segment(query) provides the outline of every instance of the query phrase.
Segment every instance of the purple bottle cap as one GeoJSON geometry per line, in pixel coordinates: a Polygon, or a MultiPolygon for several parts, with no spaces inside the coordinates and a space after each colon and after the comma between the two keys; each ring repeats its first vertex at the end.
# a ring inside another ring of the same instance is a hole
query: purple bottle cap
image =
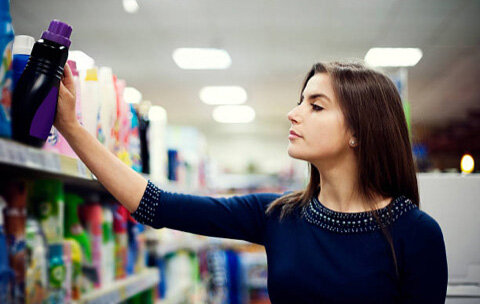
{"type": "Polygon", "coordinates": [[[47,31],[44,31],[41,37],[43,39],[49,40],[58,43],[67,47],[67,48],[71,45],[71,41],[69,39],[72,31],[72,27],[67,24],[62,22],[58,20],[52,20],[47,31]]]}

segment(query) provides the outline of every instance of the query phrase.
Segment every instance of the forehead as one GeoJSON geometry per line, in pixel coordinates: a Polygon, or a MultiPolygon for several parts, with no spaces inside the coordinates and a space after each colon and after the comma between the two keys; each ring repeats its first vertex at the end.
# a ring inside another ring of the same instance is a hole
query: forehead
{"type": "Polygon", "coordinates": [[[307,97],[310,95],[320,94],[324,94],[332,100],[334,99],[334,94],[333,87],[331,83],[331,80],[329,75],[325,73],[316,74],[309,79],[303,93],[304,96],[307,97]]]}

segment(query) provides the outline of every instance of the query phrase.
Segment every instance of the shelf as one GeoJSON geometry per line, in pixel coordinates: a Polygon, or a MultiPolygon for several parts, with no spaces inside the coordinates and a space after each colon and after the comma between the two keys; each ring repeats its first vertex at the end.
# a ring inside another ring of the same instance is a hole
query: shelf
{"type": "Polygon", "coordinates": [[[83,163],[78,159],[32,147],[6,139],[0,138],[0,165],[2,172],[6,174],[10,177],[52,178],[57,178],[71,185],[78,186],[85,186],[99,190],[106,191],[83,163]]]}
{"type": "Polygon", "coordinates": [[[115,282],[107,287],[96,290],[83,296],[77,303],[80,304],[111,303],[119,303],[141,292],[154,287],[159,281],[159,271],[155,268],[149,268],[141,273],[140,273],[115,282]]]}
{"type": "MultiPolygon", "coordinates": [[[[28,146],[8,139],[0,138],[0,167],[1,177],[38,178],[54,178],[60,180],[69,186],[84,188],[101,192],[108,193],[106,189],[102,186],[81,160],[56,153],[28,146]]],[[[203,192],[196,189],[188,189],[184,187],[179,187],[176,183],[169,181],[157,183],[166,191],[194,194],[202,194],[203,192]]],[[[150,179],[149,175],[141,173],[144,178],[150,179]]]]}

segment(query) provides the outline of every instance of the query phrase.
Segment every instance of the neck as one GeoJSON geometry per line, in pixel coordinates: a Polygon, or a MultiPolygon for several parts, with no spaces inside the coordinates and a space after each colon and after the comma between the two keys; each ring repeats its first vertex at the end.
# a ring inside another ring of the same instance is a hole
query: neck
{"type": "Polygon", "coordinates": [[[338,160],[338,158],[329,162],[325,161],[320,162],[314,165],[318,170],[320,174],[320,192],[317,199],[326,207],[334,211],[350,213],[355,212],[362,212],[385,207],[390,202],[390,198],[387,199],[379,197],[373,202],[368,201],[359,193],[359,182],[357,172],[357,162],[354,154],[350,151],[338,160]]]}

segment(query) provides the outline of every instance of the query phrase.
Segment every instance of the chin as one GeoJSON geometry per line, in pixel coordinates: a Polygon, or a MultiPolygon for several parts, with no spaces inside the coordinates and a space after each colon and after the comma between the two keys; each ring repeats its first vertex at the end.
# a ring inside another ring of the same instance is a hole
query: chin
{"type": "Polygon", "coordinates": [[[295,159],[304,160],[304,157],[302,157],[302,153],[291,144],[289,144],[287,151],[288,155],[293,158],[295,159]]]}

